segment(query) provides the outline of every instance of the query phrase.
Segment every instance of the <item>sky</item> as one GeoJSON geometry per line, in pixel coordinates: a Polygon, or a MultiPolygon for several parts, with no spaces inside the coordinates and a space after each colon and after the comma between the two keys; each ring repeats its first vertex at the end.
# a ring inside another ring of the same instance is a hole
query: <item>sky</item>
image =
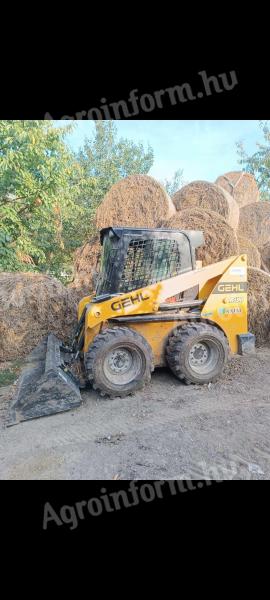
{"type": "MultiPolygon", "coordinates": [[[[262,136],[259,126],[259,122],[255,120],[116,120],[119,137],[125,137],[137,142],[142,142],[146,148],[149,143],[154,149],[154,164],[149,174],[161,181],[172,178],[175,171],[183,168],[183,180],[188,181],[199,179],[213,181],[223,173],[235,170],[241,170],[236,149],[236,142],[242,141],[248,153],[256,152],[256,142],[262,141],[262,136]]],[[[67,136],[67,141],[72,149],[77,150],[81,147],[86,137],[92,134],[94,127],[94,122],[89,120],[75,121],[75,131],[67,136]]]]}

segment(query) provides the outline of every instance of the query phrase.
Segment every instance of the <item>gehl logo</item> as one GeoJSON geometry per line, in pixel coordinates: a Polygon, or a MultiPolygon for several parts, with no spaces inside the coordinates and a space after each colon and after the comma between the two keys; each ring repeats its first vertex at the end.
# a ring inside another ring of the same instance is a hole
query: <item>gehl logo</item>
{"type": "Polygon", "coordinates": [[[235,292],[239,293],[243,293],[247,292],[247,282],[238,283],[230,282],[226,282],[224,283],[220,283],[214,288],[213,292],[214,294],[225,293],[235,293],[235,292]]]}
{"type": "Polygon", "coordinates": [[[145,293],[141,292],[139,292],[139,293],[128,296],[120,300],[114,301],[111,305],[112,310],[117,311],[127,307],[132,306],[146,300],[150,299],[150,296],[145,293]]]}

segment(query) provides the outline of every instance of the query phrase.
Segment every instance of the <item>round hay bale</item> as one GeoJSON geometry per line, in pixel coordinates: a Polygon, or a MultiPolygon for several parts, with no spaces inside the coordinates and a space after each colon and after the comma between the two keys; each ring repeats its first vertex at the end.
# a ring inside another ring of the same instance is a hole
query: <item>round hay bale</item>
{"type": "Polygon", "coordinates": [[[239,208],[237,204],[230,194],[216,185],[206,181],[194,181],[185,186],[175,193],[172,199],[176,209],[178,211],[191,208],[199,208],[214,211],[226,219],[226,220],[233,229],[237,229],[239,220],[239,208]]]}
{"type": "Polygon", "coordinates": [[[98,260],[101,250],[99,234],[94,234],[92,238],[81,247],[76,250],[74,262],[74,278],[72,282],[68,287],[74,290],[75,293],[78,300],[89,293],[93,292],[94,286],[93,275],[95,274],[98,260]]]}
{"type": "Polygon", "coordinates": [[[246,237],[250,240],[259,248],[260,248],[270,240],[270,201],[262,201],[244,206],[240,209],[240,214],[238,231],[238,235],[246,237]]]}
{"type": "Polygon", "coordinates": [[[264,244],[260,249],[261,257],[261,266],[262,270],[267,271],[265,272],[270,272],[270,240],[264,244]]]}
{"type": "Polygon", "coordinates": [[[66,343],[72,335],[77,318],[76,311],[76,303],[72,293],[57,280],[49,276],[33,273],[0,273],[0,360],[10,360],[27,355],[48,333],[52,332],[66,343]]]}
{"type": "Polygon", "coordinates": [[[229,172],[217,178],[215,183],[224,189],[231,194],[236,201],[239,206],[240,207],[258,202],[260,198],[260,194],[255,178],[249,173],[241,171],[236,171],[234,172],[229,172]]]}
{"type": "Polygon", "coordinates": [[[238,242],[235,232],[225,220],[225,219],[213,211],[196,208],[189,209],[179,212],[166,223],[166,227],[174,229],[191,230],[199,230],[203,231],[205,239],[205,243],[202,247],[197,249],[196,256],[197,260],[201,260],[204,266],[217,262],[234,255],[238,254],[239,250],[238,242]]]}
{"type": "Polygon", "coordinates": [[[248,265],[253,267],[260,268],[261,266],[261,256],[259,251],[253,242],[243,236],[238,235],[239,251],[243,254],[247,254],[248,264],[248,265]]]}
{"type": "Polygon", "coordinates": [[[248,267],[248,323],[249,331],[256,335],[256,345],[260,345],[266,342],[270,342],[270,275],[259,269],[252,267],[248,267]]]}
{"type": "Polygon", "coordinates": [[[113,226],[150,227],[159,227],[164,220],[168,219],[176,212],[172,201],[161,184],[151,177],[147,175],[132,175],[115,183],[106,194],[96,213],[96,225],[99,230],[104,227],[113,226]]]}

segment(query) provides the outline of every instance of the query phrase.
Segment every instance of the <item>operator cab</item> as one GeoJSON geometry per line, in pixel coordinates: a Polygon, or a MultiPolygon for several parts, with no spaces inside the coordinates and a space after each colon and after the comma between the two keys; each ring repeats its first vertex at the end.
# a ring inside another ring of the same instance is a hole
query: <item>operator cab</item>
{"type": "Polygon", "coordinates": [[[148,229],[121,227],[109,227],[101,230],[100,235],[101,244],[103,248],[96,292],[97,297],[125,293],[141,288],[195,269],[196,265],[195,250],[204,243],[204,237],[202,231],[184,231],[161,228],[162,229],[148,229]]]}

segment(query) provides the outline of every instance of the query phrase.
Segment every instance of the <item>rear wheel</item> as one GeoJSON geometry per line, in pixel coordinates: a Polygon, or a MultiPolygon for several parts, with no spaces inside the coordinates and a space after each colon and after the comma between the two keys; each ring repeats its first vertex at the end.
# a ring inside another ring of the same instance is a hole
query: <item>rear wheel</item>
{"type": "Polygon", "coordinates": [[[103,333],[97,335],[85,356],[85,367],[88,380],[93,382],[93,387],[103,395],[116,396],[125,396],[141,388],[150,381],[153,368],[153,360],[151,348],[145,339],[139,334],[133,330],[126,328],[115,327],[104,331],[103,333]]]}
{"type": "Polygon", "coordinates": [[[166,351],[167,361],[170,368],[177,377],[187,383],[195,383],[203,384],[217,380],[228,360],[229,350],[227,339],[221,330],[214,326],[201,322],[199,323],[188,323],[175,330],[169,339],[166,351]]]}

